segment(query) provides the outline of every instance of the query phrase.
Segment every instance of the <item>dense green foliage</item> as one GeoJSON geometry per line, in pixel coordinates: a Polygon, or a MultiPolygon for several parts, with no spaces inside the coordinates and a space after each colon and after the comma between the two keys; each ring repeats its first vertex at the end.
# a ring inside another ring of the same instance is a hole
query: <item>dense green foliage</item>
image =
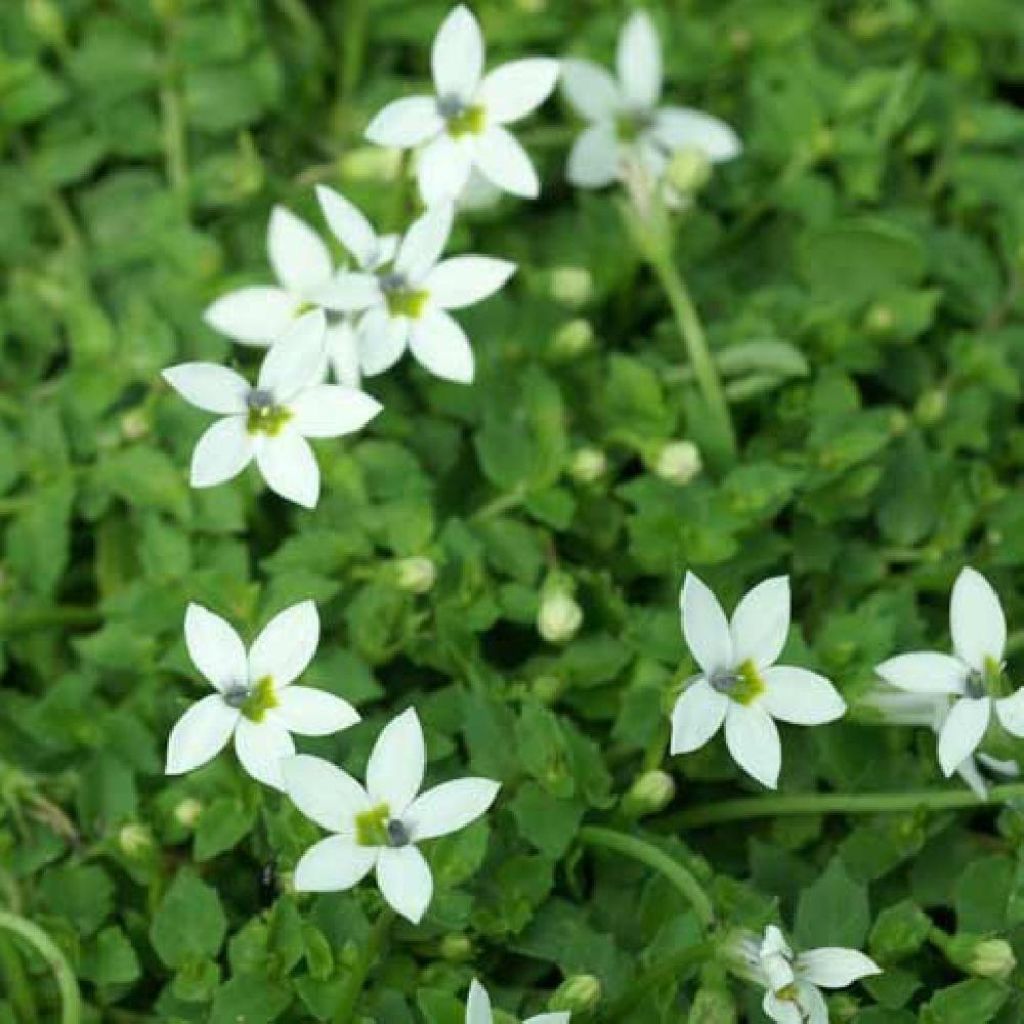
{"type": "MultiPolygon", "coordinates": [[[[1024,957],[1024,809],[766,817],[692,829],[679,819],[700,805],[765,793],[732,765],[720,738],[694,756],[668,758],[668,708],[693,669],[680,636],[677,590],[693,567],[730,603],[769,573],[793,575],[795,627],[786,653],[832,678],[854,710],[842,724],[784,731],[783,793],[960,789],[939,775],[930,731],[868,724],[855,708],[879,661],[901,650],[947,647],[946,595],[965,561],[984,571],[1002,595],[1011,627],[1024,627],[1024,544],[1021,292],[1024,232],[1024,10],[1016,0],[665,0],[651,9],[665,40],[669,95],[728,119],[747,146],[678,218],[676,258],[704,319],[739,434],[740,459],[716,457],[669,305],[632,245],[612,193],[576,194],[561,173],[575,128],[557,98],[518,132],[543,173],[543,197],[460,217],[452,249],[498,254],[521,265],[506,291],[463,315],[479,364],[472,387],[434,381],[411,362],[367,384],[386,409],[361,435],[316,445],[325,485],[318,508],[306,512],[267,493],[254,472],[209,492],[188,489],[188,454],[208,418],[169,393],[159,369],[195,357],[251,368],[255,358],[203,326],[202,309],[230,286],[267,279],[264,231],[275,201],[323,226],[311,186],[329,182],[391,230],[416,211],[395,159],[360,142],[367,119],[386,101],[426,81],[429,40],[448,5],[422,0],[7,0],[0,16],[0,906],[42,926],[73,965],[91,1021],[329,1021],[381,905],[373,885],[317,898],[288,892],[289,870],[319,833],[284,798],[255,786],[229,754],[182,780],[161,775],[168,728],[205,689],[185,657],[181,625],[187,601],[201,601],[252,634],[279,608],[313,597],[325,627],[307,682],[352,700],[366,721],[335,737],[300,744],[359,773],[382,723],[414,702],[426,727],[431,777],[483,774],[504,784],[494,812],[428,850],[438,891],[423,925],[394,924],[366,983],[360,1011],[379,1024],[461,1024],[466,985],[478,975],[506,1010],[536,1014],[565,977],[596,975],[607,1005],[646,969],[699,943],[698,917],[663,874],[579,840],[585,822],[635,831],[697,875],[725,923],[757,929],[776,919],[804,944],[867,948],[887,972],[832,1000],[834,1019],[862,1024],[1008,1024],[1021,1018],[1020,974],[989,978],[936,933],[1004,937],[1024,957]],[[541,595],[552,584],[573,589],[584,623],[568,643],[545,643],[535,626],[541,595]],[[620,798],[650,768],[671,771],[678,791],[666,809],[632,823],[620,798]],[[705,468],[687,483],[665,477],[664,446],[683,439],[703,449],[705,468]],[[427,594],[400,587],[402,558],[429,556],[439,573],[427,594]]],[[[607,0],[482,0],[476,7],[495,57],[576,53],[607,62],[625,10],[607,0]]],[[[60,996],[45,962],[0,933],[0,1023],[56,1020],[60,996]]],[[[691,967],[647,988],[624,1013],[633,1024],[686,1020],[700,981],[691,967]]],[[[700,1019],[726,1023],[714,972],[704,972],[700,1019]]],[[[732,983],[741,1016],[763,1022],[756,988],[732,983]]],[[[1011,675],[1024,631],[1010,637],[1011,675]]]]}

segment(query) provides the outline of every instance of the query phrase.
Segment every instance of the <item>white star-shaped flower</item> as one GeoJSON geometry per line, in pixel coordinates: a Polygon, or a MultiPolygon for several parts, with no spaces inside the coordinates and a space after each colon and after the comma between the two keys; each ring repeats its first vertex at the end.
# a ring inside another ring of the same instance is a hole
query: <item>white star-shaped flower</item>
{"type": "Polygon", "coordinates": [[[325,321],[324,314],[318,310],[303,315],[291,325],[267,353],[254,388],[236,371],[210,363],[185,363],[163,370],[163,377],[184,399],[201,409],[224,416],[207,429],[194,448],[191,466],[191,485],[198,488],[212,487],[234,477],[254,460],[269,488],[281,496],[309,508],[316,506],[320,487],[319,467],[307,439],[336,437],[357,431],[381,411],[381,405],[369,395],[347,386],[322,384],[325,321]]]}
{"type": "Polygon", "coordinates": [[[646,13],[638,10],[627,21],[620,32],[617,50],[617,79],[602,67],[585,59],[565,59],[562,69],[562,90],[568,101],[589,125],[575,141],[568,160],[567,173],[570,182],[580,187],[599,188],[620,180],[632,162],[640,162],[655,179],[661,176],[672,153],[690,147],[700,150],[712,164],[731,160],[741,153],[741,144],[734,130],[716,117],[691,108],[658,105],[662,89],[662,63],[660,42],[654,24],[646,13]]]}
{"type": "Polygon", "coordinates": [[[364,374],[371,377],[392,368],[408,347],[418,362],[437,377],[464,383],[472,381],[475,369],[473,353],[465,333],[448,311],[472,305],[497,292],[517,269],[513,262],[471,254],[439,260],[452,229],[453,207],[449,202],[433,207],[413,223],[402,238],[393,265],[373,273],[346,272],[336,277],[332,285],[324,291],[325,305],[339,312],[362,312],[357,326],[360,366],[364,374]]]}
{"type": "Polygon", "coordinates": [[[252,778],[277,789],[284,789],[279,760],[296,754],[291,734],[323,736],[345,729],[359,720],[358,712],[346,701],[330,693],[293,684],[309,664],[318,646],[320,623],[314,602],[304,601],[274,616],[247,651],[237,632],[225,620],[196,603],[188,606],[184,625],[185,641],[192,662],[217,692],[196,702],[176,723],[169,737],[165,773],[175,776],[196,769],[214,758],[232,738],[239,761],[252,778]]]}
{"type": "Polygon", "coordinates": [[[840,718],[846,710],[845,703],[828,679],[806,669],[775,664],[787,638],[790,620],[790,594],[788,577],[771,578],[757,585],[742,598],[729,621],[712,591],[695,574],[687,573],[681,593],[682,626],[687,645],[702,671],[680,696],[672,713],[671,753],[688,753],[706,744],[724,723],[727,746],[734,760],[743,770],[769,788],[776,788],[781,762],[781,746],[774,719],[801,725],[823,724],[840,718]]]}
{"type": "Polygon", "coordinates": [[[283,772],[288,795],[303,814],[333,834],[308,849],[295,867],[294,884],[298,891],[341,891],[353,887],[375,868],[378,885],[385,901],[400,915],[417,924],[432,900],[433,882],[430,869],[417,844],[461,829],[485,813],[497,795],[499,784],[484,778],[466,778],[443,783],[420,793],[426,765],[423,732],[415,709],[409,709],[384,727],[369,757],[365,787],[339,768],[322,759],[300,755],[283,762],[283,772]]]}
{"type": "Polygon", "coordinates": [[[1024,737],[1024,689],[1008,697],[994,697],[1002,681],[1007,629],[1004,613],[998,596],[985,578],[971,567],[964,567],[955,581],[950,602],[950,625],[954,650],[953,655],[929,651],[914,652],[889,659],[875,668],[882,679],[899,689],[914,693],[953,695],[955,701],[945,717],[939,733],[938,755],[944,775],[951,776],[979,746],[989,726],[993,709],[1002,726],[1014,736],[1024,737]]]}
{"type": "Polygon", "coordinates": [[[391,102],[376,115],[365,133],[369,140],[380,145],[408,149],[422,146],[416,167],[421,195],[426,205],[457,200],[474,168],[500,189],[515,195],[534,199],[539,193],[539,179],[527,153],[505,126],[520,120],[539,106],[553,91],[559,72],[558,60],[530,58],[511,61],[484,75],[484,41],[477,18],[462,4],[449,13],[433,41],[431,64],[436,96],[413,96],[391,102]]]}
{"type": "MultiPolygon", "coordinates": [[[[494,1019],[489,995],[482,985],[474,978],[470,986],[466,1007],[465,1024],[493,1024],[494,1019]]],[[[539,1014],[523,1021],[522,1024],[568,1024],[571,1016],[569,1012],[553,1012],[539,1014]]]]}

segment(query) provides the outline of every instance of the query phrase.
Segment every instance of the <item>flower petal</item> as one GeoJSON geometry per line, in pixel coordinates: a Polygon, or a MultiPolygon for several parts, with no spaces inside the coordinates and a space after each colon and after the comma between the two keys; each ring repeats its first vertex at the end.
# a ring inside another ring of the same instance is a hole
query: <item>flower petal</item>
{"type": "Polygon", "coordinates": [[[402,239],[395,261],[395,271],[407,278],[417,285],[437,262],[450,236],[454,214],[452,203],[441,203],[429,209],[412,224],[402,239]]]}
{"type": "Polygon", "coordinates": [[[614,78],[606,69],[591,61],[583,59],[568,59],[561,63],[561,90],[569,104],[586,120],[592,122],[607,122],[607,127],[612,128],[612,123],[623,108],[619,87],[614,78]]]}
{"type": "Polygon", "coordinates": [[[865,977],[881,974],[882,970],[871,958],[858,950],[841,947],[822,947],[801,953],[796,959],[796,969],[799,976],[814,985],[826,988],[845,988],[855,981],[865,977]]]}
{"type": "Polygon", "coordinates": [[[296,891],[315,892],[331,892],[348,890],[360,882],[374,866],[377,855],[377,848],[360,846],[348,837],[333,835],[321,840],[306,851],[295,867],[293,880],[296,891]]]}
{"type": "Polygon", "coordinates": [[[211,694],[192,705],[175,723],[168,741],[165,772],[169,775],[179,775],[193,770],[205,764],[217,755],[228,742],[240,716],[238,711],[229,707],[219,694],[211,694]]]}
{"type": "Polygon", "coordinates": [[[842,717],[846,710],[846,703],[829,680],[818,674],[803,668],[788,666],[775,666],[761,671],[767,689],[759,701],[773,718],[798,725],[817,725],[834,721],[842,717]]]}
{"type": "Polygon", "coordinates": [[[366,139],[378,145],[403,149],[418,146],[434,136],[444,128],[444,122],[438,111],[435,98],[427,96],[413,96],[399,99],[387,104],[372,120],[366,130],[366,139]]]}
{"type": "Polygon", "coordinates": [[[796,1003],[788,999],[782,1000],[769,990],[763,998],[762,1009],[767,1016],[778,1024],[806,1024],[804,1016],[796,1003]]]}
{"type": "Polygon", "coordinates": [[[351,837],[355,836],[355,818],[370,808],[369,798],[364,788],[346,772],[322,758],[306,755],[297,755],[282,761],[281,769],[287,794],[302,814],[326,830],[351,837]]]}
{"type": "Polygon", "coordinates": [[[254,683],[269,676],[276,687],[285,687],[301,675],[315,655],[320,635],[320,621],[315,603],[310,599],[291,606],[274,616],[257,636],[250,649],[248,657],[249,678],[254,683]]]}
{"type": "Polygon", "coordinates": [[[234,477],[244,470],[254,456],[254,441],[246,428],[246,416],[237,415],[216,421],[201,436],[193,452],[190,471],[190,482],[193,487],[204,488],[215,486],[234,477]]]}
{"type": "Polygon", "coordinates": [[[383,898],[396,912],[414,924],[419,923],[430,903],[433,891],[433,881],[429,866],[420,852],[413,844],[398,848],[380,848],[376,866],[377,881],[383,898]]]}
{"type": "Polygon", "coordinates": [[[493,1024],[493,1018],[490,999],[488,994],[481,984],[474,978],[471,982],[467,1000],[465,1024],[493,1024]]]}
{"type": "Polygon", "coordinates": [[[410,326],[409,320],[404,317],[391,317],[384,308],[369,310],[360,321],[357,331],[360,364],[363,373],[367,376],[374,376],[385,372],[396,364],[406,350],[410,326]]]}
{"type": "Polygon", "coordinates": [[[964,663],[957,658],[937,652],[924,651],[905,654],[887,660],[874,668],[876,673],[886,682],[906,692],[931,694],[958,694],[964,691],[967,675],[967,669],[964,663]]]}
{"type": "Polygon", "coordinates": [[[317,199],[329,227],[361,269],[370,269],[378,250],[378,239],[375,231],[369,221],[357,207],[334,189],[323,185],[316,185],[317,199]]]}
{"type": "Polygon", "coordinates": [[[222,415],[242,414],[246,408],[246,397],[250,390],[250,384],[240,374],[226,367],[204,362],[194,362],[175,365],[162,371],[162,375],[169,385],[190,404],[205,411],[222,415]]]}
{"type": "Polygon", "coordinates": [[[248,682],[248,668],[245,647],[237,632],[226,620],[198,604],[192,602],[187,609],[184,622],[184,633],[186,645],[191,661],[202,674],[221,693],[232,686],[246,686],[248,682]]]}
{"type": "Polygon", "coordinates": [[[369,273],[349,271],[342,271],[327,283],[317,290],[315,298],[318,303],[335,312],[359,312],[383,302],[383,297],[377,277],[369,273]]]}
{"type": "Polygon", "coordinates": [[[277,278],[285,288],[294,293],[305,295],[328,280],[333,272],[332,260],[328,249],[317,233],[304,221],[282,206],[275,206],[271,215],[268,231],[268,253],[272,267],[277,278]]]}
{"type": "Polygon", "coordinates": [[[749,659],[761,669],[772,665],[778,658],[785,644],[789,632],[791,600],[788,575],[765,580],[750,590],[741,600],[734,611],[730,624],[734,661],[738,664],[749,659]]]}
{"type": "Polygon", "coordinates": [[[284,727],[268,717],[258,724],[241,715],[234,733],[235,750],[241,764],[249,775],[263,784],[282,791],[285,787],[281,767],[282,759],[295,756],[295,747],[292,738],[284,727]]]}
{"type": "Polygon", "coordinates": [[[296,319],[271,347],[263,361],[258,378],[258,387],[270,391],[277,403],[285,403],[306,386],[322,379],[326,325],[326,319],[323,312],[317,309],[307,313],[296,319]]]}
{"type": "Polygon", "coordinates": [[[336,381],[343,386],[360,389],[361,377],[359,358],[358,339],[354,325],[350,319],[346,318],[328,327],[325,338],[325,349],[329,365],[336,381]]]}
{"type": "Polygon", "coordinates": [[[445,202],[454,202],[463,192],[466,187],[472,165],[471,149],[465,140],[458,140],[443,132],[421,150],[417,156],[416,169],[418,185],[424,204],[429,208],[445,202]]]}
{"type": "Polygon", "coordinates": [[[978,672],[985,672],[989,660],[1001,665],[1005,652],[1007,629],[1005,617],[999,597],[984,576],[969,566],[962,569],[953,587],[950,606],[951,632],[955,651],[960,658],[978,672]]]}
{"type": "Polygon", "coordinates": [[[540,182],[529,156],[514,136],[505,128],[499,125],[491,125],[478,138],[474,158],[475,165],[484,176],[494,184],[508,193],[525,198],[536,198],[540,190],[540,182]]]}
{"type": "Polygon", "coordinates": [[[742,144],[735,130],[723,121],[707,113],[690,108],[676,107],[665,107],[656,112],[653,131],[656,138],[666,148],[673,151],[692,147],[702,152],[711,163],[725,162],[735,158],[742,152],[742,144]]]}
{"type": "Polygon", "coordinates": [[[516,271],[516,264],[506,260],[483,256],[467,255],[443,260],[434,267],[424,280],[424,287],[429,291],[432,302],[445,309],[457,309],[477,303],[498,291],[516,271]]]}
{"type": "Polygon", "coordinates": [[[776,788],[781,764],[781,745],[777,729],[772,718],[760,703],[745,705],[730,701],[726,716],[725,733],[727,746],[735,762],[752,777],[770,789],[776,788]]]}
{"type": "Polygon", "coordinates": [[[269,286],[252,286],[238,289],[228,293],[215,300],[204,312],[203,317],[207,324],[217,332],[245,344],[267,346],[285,329],[300,308],[300,299],[281,288],[269,286]]]}
{"type": "Polygon", "coordinates": [[[566,174],[570,183],[581,188],[600,188],[615,182],[620,176],[620,149],[613,125],[604,123],[589,126],[575,140],[568,159],[566,174]]]}
{"type": "Polygon", "coordinates": [[[807,982],[797,981],[797,1001],[803,1012],[806,1020],[804,1024],[829,1024],[829,1018],[828,1007],[824,997],[817,987],[807,982]]]}
{"type": "Polygon", "coordinates": [[[687,572],[680,596],[683,634],[691,653],[706,677],[711,677],[734,666],[733,648],[729,625],[722,607],[710,589],[693,572],[687,572]]]}
{"type": "Polygon", "coordinates": [[[534,1016],[523,1021],[523,1024],[569,1024],[572,1015],[568,1012],[551,1012],[534,1016]]]}
{"type": "Polygon", "coordinates": [[[438,837],[460,830],[484,814],[495,801],[501,784],[485,778],[470,777],[443,783],[428,790],[416,797],[402,816],[414,842],[438,837]]]}
{"type": "Polygon", "coordinates": [[[306,736],[324,736],[334,734],[355,724],[361,719],[358,713],[345,699],[324,691],[302,686],[288,686],[277,694],[278,706],[270,712],[290,732],[306,736]]]}
{"type": "Polygon", "coordinates": [[[1024,738],[1024,688],[1017,690],[1013,695],[995,701],[995,708],[998,719],[1004,728],[1013,735],[1024,738]]]}
{"type": "Polygon", "coordinates": [[[320,473],[315,457],[309,444],[297,431],[286,426],[276,436],[266,438],[261,446],[257,448],[255,456],[257,465],[268,487],[280,496],[307,508],[316,507],[320,490],[320,473]]]}
{"type": "Polygon", "coordinates": [[[294,417],[294,426],[304,437],[325,438],[342,436],[360,430],[383,409],[382,405],[375,399],[361,390],[337,385],[319,385],[307,389],[298,395],[290,407],[294,417]]]}
{"type": "Polygon", "coordinates": [[[371,753],[367,768],[367,790],[373,803],[387,803],[391,817],[402,817],[422,785],[425,768],[425,746],[421,724],[414,708],[409,708],[390,722],[380,734],[371,753]]]}
{"type": "Polygon", "coordinates": [[[460,4],[449,13],[439,28],[433,40],[431,56],[432,75],[437,95],[442,98],[454,98],[467,102],[474,97],[482,74],[484,58],[484,41],[478,21],[467,7],[460,4]]]}
{"type": "Polygon", "coordinates": [[[953,774],[961,763],[975,751],[984,736],[989,723],[991,711],[991,699],[987,697],[975,698],[963,697],[953,705],[941,729],[938,745],[938,756],[941,768],[947,777],[953,774]]]}
{"type": "Polygon", "coordinates": [[[643,11],[636,11],[629,17],[619,36],[616,58],[617,71],[626,103],[633,108],[649,109],[655,106],[660,96],[662,84],[662,60],[660,43],[657,32],[649,15],[643,11]]]}
{"type": "Polygon", "coordinates": [[[419,363],[436,376],[459,383],[470,383],[474,378],[475,361],[468,339],[461,327],[451,316],[442,310],[430,310],[412,324],[409,342],[412,353],[419,363]]]}
{"type": "Polygon", "coordinates": [[[721,726],[725,718],[729,701],[725,695],[716,691],[705,679],[701,678],[685,689],[676,702],[672,712],[672,730],[670,752],[674,754],[688,753],[698,749],[710,740],[721,726]]]}
{"type": "Polygon", "coordinates": [[[478,99],[484,106],[489,123],[505,124],[514,122],[524,117],[538,107],[550,96],[557,82],[559,73],[559,61],[546,58],[525,58],[505,63],[487,74],[482,84],[478,99]]]}

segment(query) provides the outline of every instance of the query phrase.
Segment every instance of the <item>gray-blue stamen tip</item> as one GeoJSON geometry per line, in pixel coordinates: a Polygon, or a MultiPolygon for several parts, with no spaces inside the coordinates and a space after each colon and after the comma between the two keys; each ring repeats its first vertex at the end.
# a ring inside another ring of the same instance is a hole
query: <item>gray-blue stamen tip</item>
{"type": "Polygon", "coordinates": [[[274,406],[274,398],[272,393],[268,389],[258,388],[251,389],[246,397],[246,404],[249,409],[260,411],[268,410],[274,406]]]}
{"type": "Polygon", "coordinates": [[[386,829],[387,838],[389,846],[396,848],[407,846],[411,841],[411,837],[409,831],[404,823],[399,819],[391,819],[387,822],[386,829]]]}
{"type": "Polygon", "coordinates": [[[228,706],[236,709],[241,708],[250,695],[247,687],[239,685],[233,685],[225,690],[223,694],[223,699],[228,706]]]}

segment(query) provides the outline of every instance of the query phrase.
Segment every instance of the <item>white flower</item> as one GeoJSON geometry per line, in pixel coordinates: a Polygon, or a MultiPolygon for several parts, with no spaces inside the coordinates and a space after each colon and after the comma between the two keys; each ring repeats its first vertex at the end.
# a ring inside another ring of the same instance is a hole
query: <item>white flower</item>
{"type": "Polygon", "coordinates": [[[570,182],[581,187],[602,187],[623,178],[633,161],[641,163],[652,178],[661,178],[673,153],[688,147],[699,149],[712,163],[726,162],[739,154],[742,146],[734,130],[719,119],[695,109],[671,106],[658,107],[662,86],[662,65],[660,44],[655,27],[647,14],[640,10],[629,17],[619,36],[617,54],[618,81],[601,66],[587,60],[573,59],[563,61],[562,89],[568,101],[589,124],[573,145],[566,170],[570,182]]]}
{"type": "Polygon", "coordinates": [[[186,645],[193,664],[217,692],[198,701],[176,722],[168,741],[166,774],[178,775],[200,767],[217,755],[233,736],[238,759],[246,771],[256,780],[278,789],[284,788],[279,761],[296,753],[291,733],[313,736],[329,735],[357,723],[359,715],[346,700],[316,689],[292,685],[309,664],[317,648],[320,626],[314,602],[304,601],[274,616],[247,651],[236,631],[225,620],[197,604],[188,605],[184,628],[186,645]]]}
{"type": "Polygon", "coordinates": [[[236,476],[254,459],[269,488],[281,496],[309,508],[317,504],[321,479],[314,454],[306,439],[336,437],[359,430],[382,409],[378,401],[358,390],[343,386],[321,384],[325,324],[324,313],[315,310],[297,319],[267,352],[255,388],[234,370],[209,363],[186,363],[166,369],[162,374],[169,384],[191,404],[224,417],[207,429],[194,448],[191,467],[191,484],[198,488],[212,487],[236,476]]]}
{"type": "Polygon", "coordinates": [[[452,228],[453,208],[449,202],[433,207],[413,223],[400,242],[393,266],[375,273],[343,273],[324,292],[325,305],[340,312],[362,312],[358,325],[359,360],[363,374],[373,376],[389,370],[409,347],[417,361],[437,377],[467,383],[474,377],[474,358],[466,334],[447,311],[471,305],[497,292],[516,270],[515,264],[501,259],[472,255],[439,260],[452,228]]]}
{"type": "Polygon", "coordinates": [[[422,918],[432,898],[433,882],[429,866],[416,844],[459,830],[483,814],[495,800],[500,784],[484,778],[467,778],[443,783],[419,794],[426,766],[423,731],[414,708],[408,710],[392,721],[379,736],[368,760],[365,788],[345,772],[321,758],[299,755],[284,762],[283,769],[287,792],[302,813],[333,834],[311,847],[298,862],[293,878],[297,891],[337,891],[352,888],[374,867],[382,897],[397,912],[415,924],[422,918]]]}
{"type": "Polygon", "coordinates": [[[878,965],[870,958],[859,951],[843,947],[824,947],[807,951],[795,956],[778,927],[769,924],[760,945],[753,938],[745,942],[746,948],[743,952],[751,978],[766,989],[762,1007],[767,1016],[779,1024],[829,1024],[828,1009],[820,989],[845,988],[858,979],[882,973],[878,965]]]}
{"type": "MultiPolygon", "coordinates": [[[[477,980],[473,979],[470,986],[466,1009],[465,1024],[493,1024],[493,1015],[489,995],[483,987],[477,980]]],[[[554,1012],[540,1014],[523,1021],[523,1024],[568,1024],[571,1016],[569,1012],[554,1012]]]]}
{"type": "Polygon", "coordinates": [[[790,617],[790,595],[788,577],[776,577],[760,583],[743,597],[729,622],[721,606],[707,586],[692,573],[687,573],[681,593],[682,626],[687,645],[702,671],[678,699],[672,714],[671,753],[688,753],[706,744],[724,723],[727,747],[739,767],[771,789],[776,787],[781,764],[781,746],[774,719],[801,725],[815,725],[830,722],[844,715],[846,704],[826,678],[803,668],[774,665],[787,639],[790,617]]]}
{"type": "Polygon", "coordinates": [[[431,62],[436,96],[412,96],[392,102],[377,114],[367,129],[366,138],[380,145],[406,149],[423,146],[416,168],[420,191],[426,205],[458,199],[474,168],[498,188],[515,195],[532,198],[539,194],[539,179],[527,153],[506,127],[535,110],[553,91],[559,72],[558,61],[532,57],[509,62],[484,75],[484,41],[476,17],[462,4],[451,11],[438,30],[433,43],[431,62]]]}
{"type": "Polygon", "coordinates": [[[943,772],[948,776],[958,769],[980,744],[988,728],[993,710],[1006,730],[1016,736],[1024,736],[1024,690],[1018,690],[1012,697],[996,698],[990,695],[1001,682],[1007,630],[1004,614],[998,596],[984,577],[974,569],[965,566],[958,576],[953,588],[950,604],[950,625],[954,650],[952,655],[929,651],[914,652],[889,659],[875,668],[878,675],[893,686],[912,693],[952,695],[956,699],[941,725],[938,743],[938,757],[943,772]]]}

